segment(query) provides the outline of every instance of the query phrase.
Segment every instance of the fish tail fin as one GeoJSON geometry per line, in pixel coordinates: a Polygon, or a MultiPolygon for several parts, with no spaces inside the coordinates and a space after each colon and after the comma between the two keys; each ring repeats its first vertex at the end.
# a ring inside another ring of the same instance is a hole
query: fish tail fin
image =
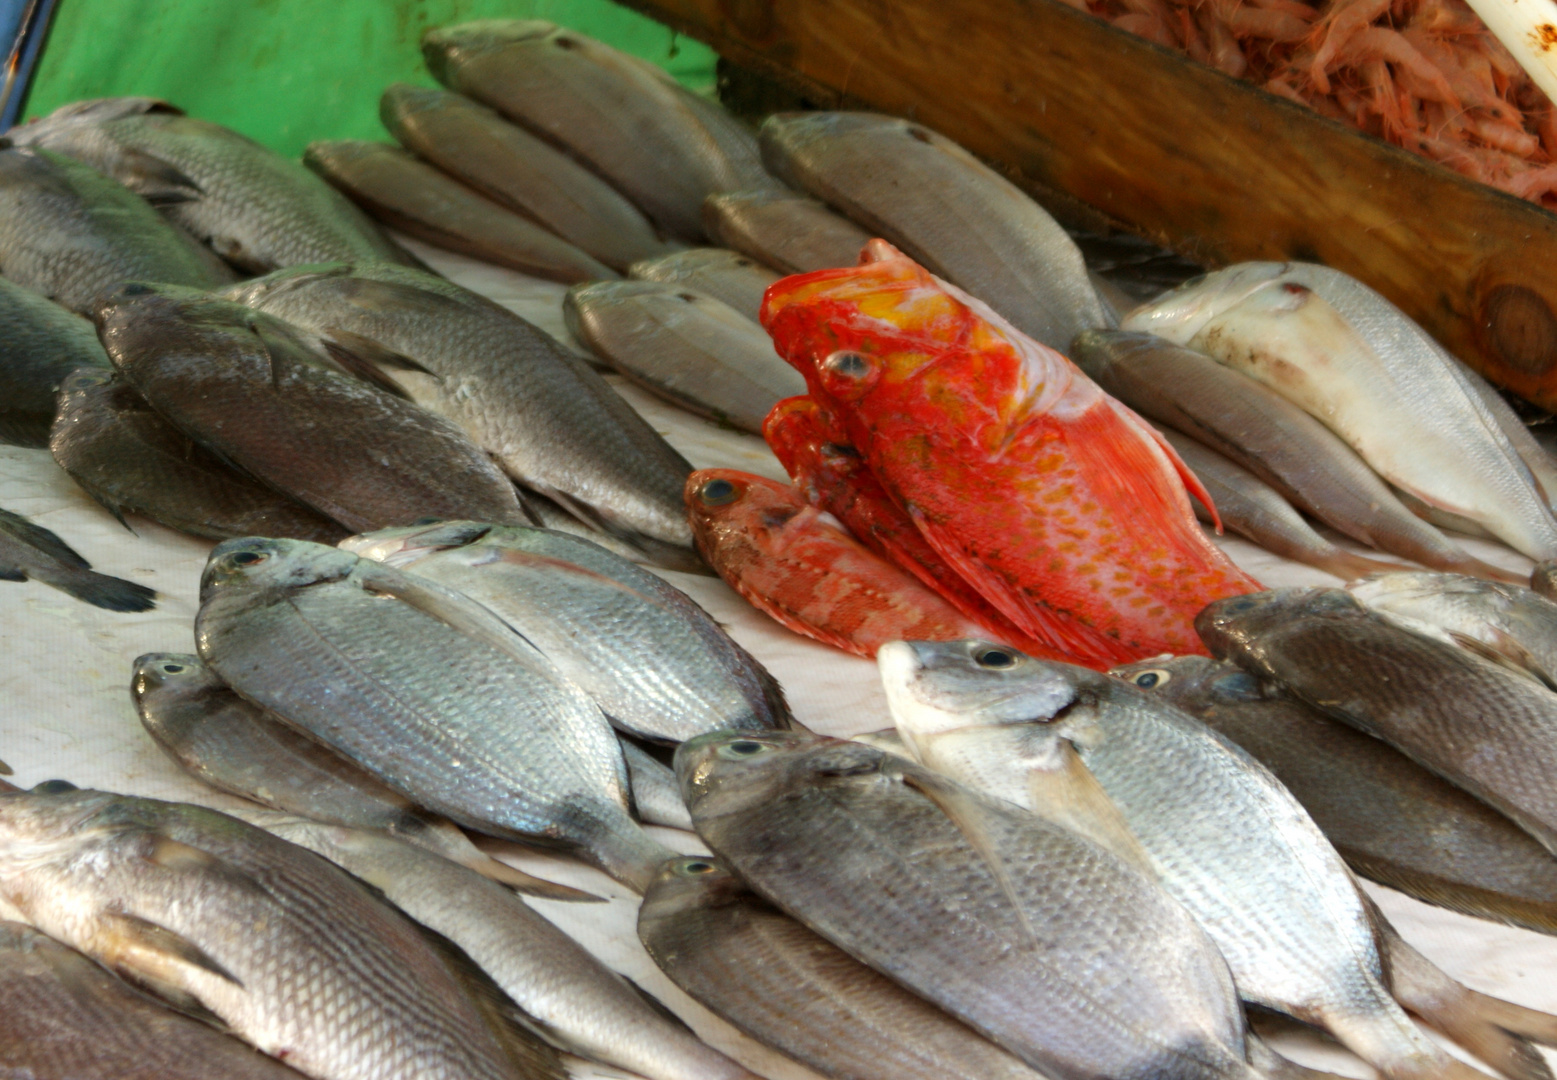
{"type": "Polygon", "coordinates": [[[654,880],[662,863],[677,855],[653,839],[623,810],[620,821],[607,823],[591,844],[577,851],[577,855],[624,885],[641,895],[654,880]]]}
{"type": "Polygon", "coordinates": [[[45,582],[84,602],[103,609],[122,612],[140,612],[154,609],[157,595],[155,591],[143,585],[90,571],[79,571],[52,576],[45,582]]]}
{"type": "Polygon", "coordinates": [[[1389,1080],[1488,1080],[1487,1074],[1448,1055],[1415,1024],[1381,983],[1369,976],[1353,1003],[1321,1013],[1318,1021],[1345,1046],[1374,1067],[1389,1080]]]}
{"type": "Polygon", "coordinates": [[[1347,551],[1336,546],[1332,553],[1314,561],[1314,565],[1348,583],[1374,574],[1407,571],[1414,569],[1405,564],[1376,559],[1347,551]]]}
{"type": "Polygon", "coordinates": [[[1249,1031],[1246,1035],[1247,1060],[1253,1073],[1264,1080],[1341,1080],[1336,1075],[1304,1066],[1280,1055],[1254,1033],[1249,1031]]]}

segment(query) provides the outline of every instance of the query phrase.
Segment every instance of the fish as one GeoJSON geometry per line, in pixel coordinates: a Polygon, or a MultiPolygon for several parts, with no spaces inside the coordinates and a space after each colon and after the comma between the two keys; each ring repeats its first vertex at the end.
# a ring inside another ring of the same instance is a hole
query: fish
{"type": "Polygon", "coordinates": [[[380,222],[433,245],[538,277],[569,283],[618,277],[615,271],[547,229],[495,202],[393,144],[369,140],[312,141],[304,151],[304,164],[380,222]]]}
{"type": "Polygon", "coordinates": [[[1201,351],[1263,383],[1309,413],[1341,437],[1390,484],[1429,507],[1473,522],[1536,561],[1557,555],[1557,522],[1534,486],[1531,476],[1461,366],[1406,316],[1369,288],[1341,273],[1308,263],[1241,263],[1189,283],[1131,314],[1122,325],[1125,330],[1147,331],[1201,351]]]}
{"type": "Polygon", "coordinates": [[[214,1074],[237,1080],[300,1080],[301,1074],[204,1023],[156,1003],[77,952],[18,922],[0,922],[0,1016],[0,1067],[8,1075],[36,1080],[75,1080],[108,1076],[120,1080],[206,1080],[214,1074]]]}
{"type": "Polygon", "coordinates": [[[687,287],[643,281],[593,283],[570,288],[563,305],[570,332],[618,372],[643,388],[694,413],[742,431],[760,435],[765,417],[779,400],[805,392],[805,379],[775,355],[770,340],[757,324],[716,298],[687,287]]]}
{"type": "MultiPolygon", "coordinates": [[[[142,97],[121,97],[75,102],[5,134],[14,143],[41,146],[78,159],[116,179],[160,209],[168,219],[208,245],[227,262],[248,273],[264,273],[284,266],[341,260],[380,261],[417,264],[415,259],[384,235],[364,213],[300,164],[222,125],[188,116],[164,100],[142,97]]],[[[123,276],[144,280],[166,280],[142,272],[123,276]]]]}
{"type": "Polygon", "coordinates": [[[58,412],[48,446],[56,462],[89,494],[123,523],[126,511],[141,514],[178,531],[217,540],[250,535],[278,536],[333,544],[348,532],[326,517],[253,480],[181,433],[150,407],[121,374],[90,366],[67,377],[60,387],[58,412]]]}
{"type": "MultiPolygon", "coordinates": [[[[212,288],[235,280],[235,275],[191,238],[165,221],[149,204],[117,182],[68,157],[44,149],[0,148],[0,262],[0,273],[19,286],[36,291],[77,314],[90,315],[98,294],[129,279],[149,280],[198,288],[212,288]]],[[[14,128],[5,136],[14,142],[18,129],[14,128]]]]}
{"type": "Polygon", "coordinates": [[[449,589],[480,603],[546,655],[561,673],[590,696],[616,727],[635,736],[659,743],[676,743],[710,730],[786,727],[790,714],[781,688],[771,674],[683,592],[653,574],[587,540],[542,529],[494,526],[478,522],[452,522],[385,531],[343,540],[340,547],[449,589]]]}
{"type": "Polygon", "coordinates": [[[29,447],[47,447],[55,410],[55,397],[63,380],[80,367],[109,368],[109,363],[91,323],[34,291],[0,277],[0,323],[8,329],[0,348],[0,442],[29,447]]]}
{"type": "Polygon", "coordinates": [[[686,499],[700,553],[730,586],[759,610],[792,631],[858,656],[871,658],[884,642],[905,639],[955,639],[979,633],[980,627],[910,575],[868,549],[848,533],[834,517],[807,504],[798,489],[750,474],[724,468],[695,471],[687,480],[686,499]]]}
{"type": "MultiPolygon", "coordinates": [[[[703,566],[694,554],[681,493],[691,466],[596,373],[548,334],[497,304],[452,283],[413,269],[378,265],[333,264],[285,271],[233,287],[224,296],[299,326],[326,352],[360,352],[364,342],[389,355],[382,365],[416,402],[456,423],[516,481],[555,500],[581,520],[631,546],[643,557],[670,568],[696,571],[703,566]]],[[[497,520],[475,513],[462,516],[497,520]]]]}
{"type": "Polygon", "coordinates": [[[52,587],[93,606],[116,612],[140,612],[154,609],[157,592],[143,585],[92,571],[88,562],[56,534],[18,514],[0,508],[0,581],[23,582],[33,580],[52,587]]]}
{"type": "MultiPolygon", "coordinates": [[[[1165,427],[1159,432],[1205,487],[1223,525],[1278,556],[1317,567],[1346,582],[1372,574],[1411,570],[1403,564],[1386,562],[1344,551],[1313,530],[1298,512],[1276,490],[1212,449],[1165,427]]],[[[1214,521],[1211,509],[1195,501],[1195,516],[1207,524],[1214,521]]]]}
{"type": "Polygon", "coordinates": [[[487,610],[456,592],[341,550],[299,541],[252,539],[225,542],[214,550],[202,576],[195,636],[200,657],[231,688],[355,763],[421,807],[471,829],[505,839],[546,843],[567,849],[633,888],[642,890],[668,854],[629,817],[628,780],[618,741],[598,707],[533,646],[487,610]]]}
{"type": "Polygon", "coordinates": [[[1304,807],[1354,872],[1426,902],[1467,914],[1548,933],[1557,933],[1557,858],[1500,813],[1433,774],[1387,744],[1326,716],[1234,665],[1198,656],[1152,658],[1116,669],[1114,674],[1191,714],[1243,748],[1268,768],[1304,807]]]}
{"type": "Polygon", "coordinates": [[[1352,594],[1336,589],[1282,589],[1213,603],[1197,618],[1196,626],[1213,656],[1230,661],[1259,677],[1282,685],[1301,701],[1391,745],[1426,768],[1503,813],[1547,848],[1557,854],[1557,793],[1549,781],[1557,767],[1557,697],[1538,684],[1447,643],[1406,630],[1369,611],[1352,594]]]}
{"type": "Polygon", "coordinates": [[[638,916],[638,936],[661,970],[686,993],[745,1033],[823,1075],[858,1080],[1040,1080],[1040,1075],[957,1020],[859,961],[757,896],[719,860],[692,856],[668,862],[646,894],[638,916]]]}
{"type": "Polygon", "coordinates": [[[380,388],[330,369],[283,321],[229,301],[132,282],[103,299],[96,317],[100,336],[114,365],[153,409],[191,439],[271,487],[356,532],[411,522],[433,514],[513,523],[526,520],[513,485],[452,423],[380,388]]]}
{"type": "Polygon", "coordinates": [[[1433,567],[1495,578],[1506,576],[1506,571],[1477,560],[1410,511],[1357,453],[1319,421],[1264,384],[1201,353],[1150,334],[1121,331],[1087,331],[1077,336],[1068,355],[1106,391],[1148,419],[1173,428],[1218,452],[1268,484],[1301,511],[1368,546],[1433,567]]]}
{"type": "Polygon", "coordinates": [[[1104,808],[1119,815],[1144,856],[1143,866],[1192,914],[1219,948],[1242,998],[1323,1028],[1387,1077],[1475,1077],[1483,1075],[1444,1053],[1419,1030],[1392,996],[1368,911],[1342,858],[1278,779],[1232,742],[1160,698],[1106,674],[1032,658],[985,641],[892,643],[879,650],[878,663],[892,716],[905,742],[921,763],[1044,817],[1053,782],[1062,805],[1074,812],[1091,781],[1104,808]]]}
{"type": "Polygon", "coordinates": [[[890,497],[910,514],[931,548],[1028,636],[1083,663],[1115,663],[1168,651],[1200,652],[1190,621],[1209,600],[1260,588],[1204,536],[1194,518],[1188,495],[1210,499],[1176,454],[1144,420],[1105,394],[1066,358],[1028,338],[980,302],[939,280],[885,242],[873,241],[861,266],[790,277],[769,290],[762,317],[779,353],[806,376],[811,395],[836,415],[890,497]]]}
{"type": "Polygon", "coordinates": [[[1529,584],[1532,590],[1538,594],[1550,600],[1557,600],[1557,564],[1549,561],[1537,564],[1532,571],[1529,584]]]}
{"type": "Polygon", "coordinates": [[[782,274],[804,273],[822,269],[853,265],[872,235],[818,201],[798,193],[776,188],[762,188],[710,195],[703,204],[704,227],[711,240],[746,255],[782,274]]]}
{"type": "Polygon", "coordinates": [[[566,151],[628,197],[665,233],[691,242],[703,239],[700,205],[708,194],[776,184],[763,168],[754,136],[719,106],[684,89],[659,68],[576,32],[544,21],[484,20],[429,30],[422,38],[422,51],[429,71],[444,87],[473,98],[566,151]]]}
{"type": "Polygon", "coordinates": [[[535,1045],[533,1067],[521,1070],[506,1058],[496,1036],[451,969],[410,923],[326,860],[231,817],[205,808],[74,788],[0,796],[0,894],[35,928],[181,1004],[197,1005],[219,1017],[237,1036],[318,1080],[562,1078],[556,1056],[535,1045]]]}
{"type": "Polygon", "coordinates": [[[629,267],[628,276],[633,279],[687,288],[710,295],[756,323],[766,289],[780,276],[740,252],[718,248],[694,247],[657,258],[636,262],[629,267]]]}
{"type": "Polygon", "coordinates": [[[776,113],[763,123],[759,137],[764,162],[776,177],[839,210],[875,237],[882,238],[937,275],[980,298],[1023,333],[1054,350],[1064,350],[1080,331],[1114,325],[1089,279],[1082,254],[1065,230],[1035,201],[953,141],[913,121],[869,112],[776,113]]]}
{"type": "Polygon", "coordinates": [[[791,732],[710,734],[681,745],[675,766],[699,833],[712,851],[759,895],[846,952],[963,1021],[1046,1076],[1058,1079],[1255,1076],[1245,1058],[1244,1019],[1226,963],[1186,911],[1143,873],[1094,843],[906,760],[865,745],[791,732]]]}
{"type": "Polygon", "coordinates": [[[385,90],[380,102],[380,116],[388,132],[408,150],[492,200],[540,224],[609,267],[622,272],[633,262],[665,255],[675,246],[659,238],[651,224],[635,206],[607,183],[563,153],[469,98],[445,90],[395,83],[385,90]]]}
{"type": "Polygon", "coordinates": [[[680,789],[673,770],[628,738],[622,737],[620,741],[628,773],[634,807],[641,822],[693,832],[693,824],[680,793],[680,789]]]}
{"type": "Polygon", "coordinates": [[[1452,358],[1456,371],[1474,389],[1526,468],[1530,471],[1532,481],[1545,504],[1551,509],[1557,501],[1557,460],[1535,437],[1498,390],[1478,373],[1456,358],[1452,358]]]}
{"type": "Polygon", "coordinates": [[[229,688],[195,655],[153,652],[135,659],[130,692],[144,728],[166,755],[185,772],[212,787],[268,807],[337,825],[384,831],[525,893],[561,900],[599,900],[590,894],[536,878],[482,853],[452,822],[421,810],[398,793],[287,724],[280,717],[243,699],[229,688]]]}

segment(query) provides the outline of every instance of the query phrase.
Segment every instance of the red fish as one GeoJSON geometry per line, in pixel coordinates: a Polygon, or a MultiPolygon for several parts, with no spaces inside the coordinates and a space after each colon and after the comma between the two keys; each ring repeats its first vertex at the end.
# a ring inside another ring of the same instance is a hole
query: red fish
{"type": "Polygon", "coordinates": [[[720,576],[749,602],[791,630],[860,656],[872,659],[880,645],[895,640],[954,640],[986,637],[986,631],[905,572],[865,548],[829,515],[808,505],[796,488],[736,470],[712,469],[693,472],[684,492],[697,548],[720,576]]]}
{"type": "Polygon", "coordinates": [[[907,511],[932,548],[1019,628],[1051,648],[1100,664],[1165,653],[1203,652],[1192,618],[1212,600],[1261,589],[1202,534],[1193,515],[1185,485],[1210,506],[1209,496],[1175,453],[1138,415],[1108,396],[1066,358],[1023,335],[980,302],[935,277],[883,241],[871,241],[857,266],[783,278],[767,290],[761,317],[779,352],[806,377],[812,395],[839,419],[892,499],[907,511]]]}

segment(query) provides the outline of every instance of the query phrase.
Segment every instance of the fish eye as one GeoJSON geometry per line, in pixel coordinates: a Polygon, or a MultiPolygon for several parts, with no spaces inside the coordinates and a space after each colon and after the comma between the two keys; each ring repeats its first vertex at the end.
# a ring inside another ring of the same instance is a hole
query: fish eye
{"type": "Polygon", "coordinates": [[[163,671],[170,674],[175,674],[183,672],[186,666],[175,663],[165,663],[162,667],[163,671]]]}
{"type": "Polygon", "coordinates": [[[244,566],[254,565],[264,561],[268,556],[262,553],[247,551],[244,551],[233,554],[232,558],[232,562],[237,565],[244,566]]]}
{"type": "Polygon", "coordinates": [[[1012,667],[1016,661],[1015,654],[1006,649],[986,648],[975,652],[973,659],[978,666],[991,669],[1002,669],[1012,667]]]}
{"type": "Polygon", "coordinates": [[[726,505],[735,501],[739,493],[737,488],[731,481],[721,478],[716,478],[705,483],[699,490],[699,498],[705,505],[718,506],[726,505]]]}
{"type": "Polygon", "coordinates": [[[679,868],[681,873],[693,875],[702,875],[715,872],[717,866],[707,861],[694,859],[683,862],[679,868]]]}
{"type": "Polygon", "coordinates": [[[1130,679],[1135,685],[1144,689],[1157,688],[1167,684],[1172,678],[1171,672],[1163,669],[1152,669],[1138,673],[1130,679]]]}
{"type": "Polygon", "coordinates": [[[830,373],[844,378],[855,379],[864,378],[871,370],[870,361],[860,353],[851,351],[839,351],[828,355],[824,360],[822,366],[830,373]]]}
{"type": "Polygon", "coordinates": [[[729,759],[740,759],[754,757],[763,753],[770,749],[766,744],[753,740],[735,740],[720,748],[720,754],[729,759]]]}

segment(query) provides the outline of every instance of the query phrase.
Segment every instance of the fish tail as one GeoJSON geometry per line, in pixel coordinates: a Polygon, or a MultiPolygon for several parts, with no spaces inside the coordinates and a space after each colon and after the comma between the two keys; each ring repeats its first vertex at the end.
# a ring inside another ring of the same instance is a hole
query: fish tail
{"type": "Polygon", "coordinates": [[[138,612],[154,609],[157,594],[154,590],[136,583],[86,570],[72,570],[66,573],[43,577],[33,574],[40,580],[84,602],[103,609],[122,612],[138,612]]]}
{"type": "Polygon", "coordinates": [[[1373,574],[1407,571],[1414,569],[1405,564],[1380,560],[1357,554],[1335,547],[1331,552],[1311,560],[1311,564],[1347,582],[1367,577],[1373,574]]]}
{"type": "Polygon", "coordinates": [[[585,847],[578,851],[579,856],[630,889],[642,895],[654,880],[662,863],[676,854],[653,839],[623,811],[620,822],[611,822],[585,847]]]}
{"type": "Polygon", "coordinates": [[[1281,1056],[1251,1031],[1246,1034],[1246,1044],[1248,1063],[1254,1074],[1264,1080],[1341,1080],[1336,1075],[1307,1067],[1281,1056]]]}
{"type": "Polygon", "coordinates": [[[1323,1012],[1319,1020],[1341,1043],[1377,1069],[1389,1080],[1487,1080],[1487,1074],[1448,1055],[1415,1024],[1381,983],[1369,975],[1362,993],[1349,1003],[1323,1012]]]}
{"type": "Polygon", "coordinates": [[[466,866],[489,879],[509,887],[520,893],[547,899],[572,902],[604,902],[604,898],[588,892],[534,876],[481,852],[479,858],[472,858],[465,862],[466,866]]]}

